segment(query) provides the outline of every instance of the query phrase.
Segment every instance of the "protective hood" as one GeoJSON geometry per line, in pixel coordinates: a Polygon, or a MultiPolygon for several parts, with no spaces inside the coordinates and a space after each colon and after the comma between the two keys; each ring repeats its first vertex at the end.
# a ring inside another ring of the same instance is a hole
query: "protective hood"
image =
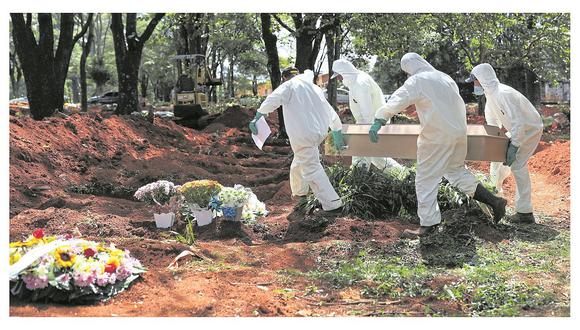
{"type": "Polygon", "coordinates": [[[401,62],[401,69],[405,72],[410,75],[414,75],[421,72],[428,71],[432,71],[436,69],[417,53],[407,53],[402,57],[401,62]]]}
{"type": "Polygon", "coordinates": [[[486,63],[482,63],[474,67],[471,72],[477,79],[486,92],[491,92],[497,89],[498,85],[499,85],[499,81],[493,68],[490,64],[486,63]]]}
{"type": "Polygon", "coordinates": [[[356,77],[359,72],[350,61],[344,59],[334,60],[333,64],[332,69],[335,73],[339,73],[343,78],[342,83],[347,87],[352,86],[352,84],[356,79],[356,77]]]}
{"type": "Polygon", "coordinates": [[[314,73],[312,70],[306,69],[303,73],[297,76],[301,80],[313,83],[314,77],[314,73]]]}

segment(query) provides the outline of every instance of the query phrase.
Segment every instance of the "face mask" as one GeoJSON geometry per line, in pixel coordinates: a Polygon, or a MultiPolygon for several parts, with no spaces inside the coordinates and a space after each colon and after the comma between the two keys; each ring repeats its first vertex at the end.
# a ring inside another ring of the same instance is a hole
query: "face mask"
{"type": "Polygon", "coordinates": [[[355,80],[355,76],[353,75],[343,75],[342,83],[345,87],[349,88],[354,82],[355,80]]]}
{"type": "Polygon", "coordinates": [[[473,94],[478,95],[484,95],[484,89],[480,86],[474,86],[474,89],[473,94]]]}

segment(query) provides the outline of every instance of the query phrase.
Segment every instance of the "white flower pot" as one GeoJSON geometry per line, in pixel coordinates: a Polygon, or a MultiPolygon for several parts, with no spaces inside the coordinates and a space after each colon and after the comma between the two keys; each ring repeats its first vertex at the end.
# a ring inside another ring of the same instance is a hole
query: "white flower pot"
{"type": "Polygon", "coordinates": [[[162,213],[160,214],[154,213],[154,217],[157,229],[158,228],[168,228],[172,226],[174,222],[175,218],[175,213],[171,212],[169,213],[162,213]]]}
{"type": "Polygon", "coordinates": [[[210,210],[193,210],[194,215],[198,226],[204,226],[210,224],[213,220],[213,212],[210,210]]]}

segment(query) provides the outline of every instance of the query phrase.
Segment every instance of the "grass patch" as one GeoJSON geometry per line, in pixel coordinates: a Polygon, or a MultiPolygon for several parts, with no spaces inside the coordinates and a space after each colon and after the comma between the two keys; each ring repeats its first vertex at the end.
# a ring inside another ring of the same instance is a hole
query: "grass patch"
{"type": "Polygon", "coordinates": [[[321,282],[312,284],[319,287],[329,286],[336,289],[353,288],[359,290],[362,296],[375,299],[399,299],[407,297],[422,297],[428,299],[426,315],[459,315],[482,316],[508,316],[541,315],[556,311],[556,315],[569,315],[570,295],[570,260],[569,256],[570,232],[562,232],[550,240],[520,240],[517,236],[497,243],[489,242],[477,237],[472,238],[475,249],[475,258],[453,269],[443,265],[425,264],[421,242],[404,240],[390,245],[382,246],[371,242],[348,244],[337,242],[319,251],[320,255],[317,259],[319,268],[306,274],[311,278],[321,282]],[[449,300],[457,303],[450,305],[449,300]]]}
{"type": "Polygon", "coordinates": [[[132,199],[136,189],[128,187],[115,185],[111,183],[104,182],[100,182],[96,180],[93,180],[87,184],[71,185],[66,188],[66,191],[72,193],[92,195],[99,196],[104,196],[121,198],[126,199],[132,199]]]}
{"type": "Polygon", "coordinates": [[[378,256],[373,256],[363,249],[353,260],[337,260],[328,270],[320,270],[309,272],[309,276],[326,282],[337,288],[343,288],[349,286],[361,285],[363,288],[361,292],[363,296],[376,298],[383,297],[387,297],[395,299],[407,296],[424,296],[432,293],[426,283],[431,277],[430,273],[426,266],[421,264],[411,265],[406,265],[402,258],[392,258],[384,259],[378,256]]]}
{"type": "Polygon", "coordinates": [[[569,307],[569,299],[563,299],[558,297],[569,296],[570,271],[569,264],[569,233],[565,232],[558,235],[552,240],[544,242],[532,242],[515,240],[501,242],[496,245],[484,242],[477,248],[478,258],[476,265],[465,265],[461,268],[448,272],[458,277],[456,282],[445,286],[439,297],[444,300],[449,299],[459,301],[463,303],[465,311],[471,315],[492,316],[516,316],[531,310],[546,306],[555,304],[569,307]]]}

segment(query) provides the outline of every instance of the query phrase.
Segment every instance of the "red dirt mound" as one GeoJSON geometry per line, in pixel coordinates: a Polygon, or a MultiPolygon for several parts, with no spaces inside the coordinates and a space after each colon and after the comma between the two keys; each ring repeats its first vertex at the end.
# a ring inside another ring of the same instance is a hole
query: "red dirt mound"
{"type": "Polygon", "coordinates": [[[256,113],[247,109],[236,106],[229,108],[223,112],[223,114],[213,121],[214,124],[217,123],[223,124],[224,126],[232,128],[246,128],[256,113]]]}
{"type": "MultiPolygon", "coordinates": [[[[217,133],[206,133],[180,126],[168,119],[156,119],[154,125],[141,117],[132,116],[103,118],[99,115],[77,114],[66,119],[52,118],[41,121],[35,121],[29,118],[10,118],[10,164],[11,216],[27,208],[38,208],[42,205],[58,207],[59,197],[66,200],[71,192],[90,193],[96,195],[129,198],[138,187],[155,180],[166,179],[179,184],[195,179],[214,179],[225,185],[241,184],[251,188],[274,184],[287,180],[290,150],[288,146],[265,146],[262,152],[254,146],[248,132],[229,127],[217,133]]],[[[218,119],[230,125],[247,126],[250,116],[245,109],[233,108],[218,119]]],[[[261,198],[272,197],[262,193],[261,198]]]]}
{"type": "Polygon", "coordinates": [[[535,155],[529,160],[529,166],[531,171],[548,176],[553,176],[555,181],[559,181],[568,187],[570,186],[570,141],[557,140],[552,142],[541,142],[535,155]]]}

